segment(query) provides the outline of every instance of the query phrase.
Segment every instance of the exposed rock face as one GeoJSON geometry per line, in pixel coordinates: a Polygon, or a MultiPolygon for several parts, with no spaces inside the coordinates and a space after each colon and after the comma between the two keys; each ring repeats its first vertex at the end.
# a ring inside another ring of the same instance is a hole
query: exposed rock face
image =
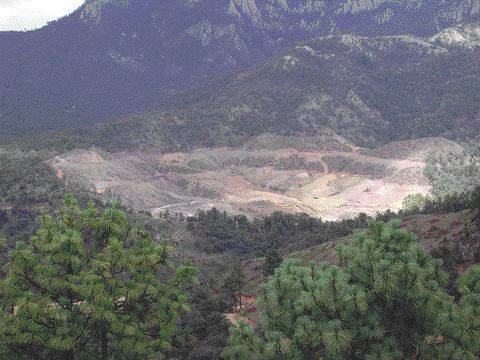
{"type": "Polygon", "coordinates": [[[480,25],[476,24],[470,25],[463,25],[450,28],[446,29],[438,34],[432,37],[431,41],[444,46],[455,46],[473,49],[480,46],[480,25]]]}
{"type": "Polygon", "coordinates": [[[80,13],[80,18],[85,22],[91,22],[99,24],[101,20],[103,11],[105,7],[110,5],[121,6],[128,6],[129,2],[128,0],[95,0],[91,1],[87,1],[83,7],[80,13]]]}
{"type": "MultiPolygon", "coordinates": [[[[14,135],[18,133],[43,131],[75,125],[83,125],[142,110],[157,104],[174,90],[255,64],[297,42],[331,34],[354,33],[364,36],[376,36],[406,34],[421,36],[431,36],[451,25],[474,22],[480,20],[480,0],[400,1],[376,0],[161,0],[90,0],[75,13],[38,31],[26,33],[0,33],[0,115],[0,136],[14,135]]],[[[442,36],[439,43],[450,42],[460,37],[455,34],[442,36]]]]}

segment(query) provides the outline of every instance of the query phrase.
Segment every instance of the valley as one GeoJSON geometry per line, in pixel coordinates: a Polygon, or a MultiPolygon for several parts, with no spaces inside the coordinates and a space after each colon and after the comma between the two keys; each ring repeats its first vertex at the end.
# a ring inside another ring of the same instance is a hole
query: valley
{"type": "Polygon", "coordinates": [[[338,136],[320,144],[302,147],[301,138],[294,147],[290,139],[264,135],[241,147],[203,148],[188,152],[167,153],[140,151],[107,152],[99,148],[87,150],[75,150],[52,158],[46,162],[56,170],[57,177],[71,184],[77,184],[108,200],[120,200],[123,204],[158,217],[164,212],[177,213],[192,217],[198,210],[207,210],[213,207],[231,214],[241,213],[251,217],[268,215],[276,211],[294,214],[304,213],[327,220],[338,220],[355,217],[360,213],[371,215],[388,210],[397,211],[401,209],[404,198],[410,194],[430,194],[432,189],[424,173],[426,155],[430,153],[445,153],[460,152],[464,149],[459,145],[446,139],[434,138],[391,143],[375,150],[359,148],[338,136]]]}
{"type": "MultiPolygon", "coordinates": [[[[0,359],[44,360],[137,359],[199,360],[422,359],[480,359],[480,0],[84,0],[77,10],[32,31],[0,31],[0,347],[0,359]]],[[[55,3],[11,0],[0,6],[1,17],[11,8],[10,24],[28,15],[33,19],[55,3]]]]}

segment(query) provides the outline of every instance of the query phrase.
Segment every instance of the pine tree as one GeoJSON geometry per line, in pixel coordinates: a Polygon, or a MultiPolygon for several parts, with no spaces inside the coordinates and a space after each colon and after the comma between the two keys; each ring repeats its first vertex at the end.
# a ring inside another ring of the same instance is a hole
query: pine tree
{"type": "Polygon", "coordinates": [[[459,281],[460,285],[459,290],[461,297],[459,304],[450,304],[446,313],[442,314],[442,318],[440,324],[443,345],[437,351],[432,353],[432,358],[459,359],[470,359],[472,360],[480,358],[480,266],[473,266],[459,281]]]}
{"type": "Polygon", "coordinates": [[[246,283],[246,278],[241,264],[237,263],[232,267],[227,276],[224,282],[223,288],[231,299],[234,305],[234,308],[241,310],[243,305],[242,302],[243,290],[246,283]]]}
{"type": "Polygon", "coordinates": [[[282,263],[283,259],[281,255],[275,250],[270,250],[266,253],[265,258],[265,262],[263,267],[264,275],[269,276],[273,274],[275,269],[282,263]]]}
{"type": "Polygon", "coordinates": [[[470,208],[473,215],[473,220],[477,227],[478,228],[480,228],[480,186],[479,186],[472,192],[470,200],[470,208]]]}
{"type": "Polygon", "coordinates": [[[339,265],[311,263],[308,267],[301,266],[297,260],[288,259],[276,270],[272,279],[266,284],[259,299],[263,315],[261,337],[257,336],[250,327],[242,323],[232,328],[228,346],[224,354],[227,359],[448,359],[474,359],[480,355],[480,340],[478,336],[480,329],[480,269],[474,270],[462,281],[462,298],[459,304],[455,304],[442,287],[447,277],[441,270],[441,262],[427,255],[415,235],[400,229],[397,221],[386,223],[372,222],[368,230],[357,231],[354,242],[337,247],[339,265]]]}
{"type": "Polygon", "coordinates": [[[4,267],[7,256],[8,246],[6,238],[0,234],[0,278],[2,278],[4,273],[4,267]]]}
{"type": "Polygon", "coordinates": [[[173,339],[179,332],[177,325],[181,310],[187,310],[187,293],[183,289],[194,280],[195,270],[189,266],[174,268],[170,261],[170,247],[156,243],[139,227],[131,225],[116,203],[100,215],[91,203],[83,212],[72,196],[66,196],[64,205],[56,219],[43,213],[43,227],[32,237],[30,245],[18,244],[11,255],[4,279],[0,283],[0,298],[3,314],[0,318],[0,346],[2,358],[23,359],[144,359],[148,356],[160,355],[168,350],[173,339]]]}

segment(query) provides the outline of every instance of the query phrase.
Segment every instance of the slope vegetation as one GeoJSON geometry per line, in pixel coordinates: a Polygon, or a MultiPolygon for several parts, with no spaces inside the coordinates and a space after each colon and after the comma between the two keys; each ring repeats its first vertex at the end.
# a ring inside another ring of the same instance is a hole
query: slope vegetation
{"type": "Polygon", "coordinates": [[[194,83],[238,71],[259,63],[300,41],[304,41],[320,36],[343,33],[353,33],[364,36],[379,36],[405,34],[420,36],[431,36],[449,26],[461,23],[470,23],[480,20],[480,0],[425,1],[349,0],[334,1],[316,0],[287,1],[279,0],[88,0],[84,6],[72,15],[35,32],[0,34],[0,136],[5,137],[75,126],[87,125],[156,106],[174,91],[194,83]]]}
{"type": "Polygon", "coordinates": [[[91,128],[85,128],[27,139],[25,146],[32,148],[56,148],[64,151],[96,145],[109,150],[140,148],[147,151],[156,150],[164,152],[187,151],[201,147],[242,146],[256,136],[266,133],[287,137],[304,136],[341,136],[357,146],[374,147],[393,141],[429,137],[445,137],[453,140],[472,141],[479,135],[480,73],[480,48],[440,44],[436,40],[406,36],[371,38],[348,35],[324,37],[297,45],[291,49],[250,70],[220,79],[175,96],[159,110],[140,114],[91,128]]]}

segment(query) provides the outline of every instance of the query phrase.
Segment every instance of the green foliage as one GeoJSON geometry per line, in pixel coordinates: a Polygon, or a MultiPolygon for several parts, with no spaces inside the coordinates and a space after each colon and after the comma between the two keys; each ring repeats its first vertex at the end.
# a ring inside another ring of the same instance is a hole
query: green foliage
{"type": "Polygon", "coordinates": [[[227,302],[216,294],[214,288],[205,284],[200,284],[193,287],[190,292],[191,299],[190,304],[191,310],[182,317],[181,328],[188,332],[186,338],[176,344],[174,350],[168,354],[168,359],[203,360],[209,360],[220,359],[220,355],[227,342],[229,324],[224,315],[229,309],[227,302]]]}
{"type": "Polygon", "coordinates": [[[480,157],[478,151],[472,150],[467,150],[462,153],[452,153],[444,155],[432,155],[427,158],[427,165],[424,172],[433,188],[433,194],[438,197],[444,196],[455,192],[470,191],[480,184],[480,157]]]}
{"type": "MultiPolygon", "coordinates": [[[[453,213],[472,209],[475,205],[475,194],[480,187],[476,190],[472,191],[454,192],[446,194],[433,198],[429,196],[424,196],[420,194],[416,194],[407,196],[403,203],[404,209],[398,213],[403,215],[406,214],[410,215],[417,214],[442,214],[453,213]]],[[[376,217],[380,218],[385,214],[376,217]]]]}
{"type": "Polygon", "coordinates": [[[170,260],[170,247],[156,243],[140,228],[129,223],[124,213],[115,205],[100,213],[91,203],[82,211],[73,196],[67,195],[59,214],[55,218],[43,213],[42,226],[32,238],[29,245],[18,243],[17,248],[11,253],[5,276],[0,283],[0,303],[3,313],[0,318],[0,350],[3,358],[24,359],[94,359],[138,359],[163,354],[171,348],[172,339],[179,334],[178,324],[181,311],[187,310],[187,292],[183,289],[194,280],[195,270],[189,266],[174,268],[170,260]]]}
{"type": "Polygon", "coordinates": [[[230,270],[225,280],[223,285],[223,289],[231,299],[234,308],[242,309],[242,296],[243,290],[246,284],[246,277],[241,264],[237,262],[230,270]]]}
{"type": "Polygon", "coordinates": [[[4,267],[6,260],[6,255],[8,248],[8,244],[6,239],[0,232],[0,278],[3,277],[4,272],[3,274],[4,267]]]}
{"type": "Polygon", "coordinates": [[[473,219],[475,224],[480,228],[480,187],[479,185],[472,193],[471,197],[470,208],[473,214],[473,219]]]}
{"type": "Polygon", "coordinates": [[[36,151],[22,152],[15,149],[4,151],[0,148],[0,231],[4,233],[8,240],[9,247],[13,249],[16,241],[26,241],[40,225],[36,219],[42,209],[52,211],[61,206],[64,197],[67,192],[73,192],[79,201],[85,205],[88,201],[86,192],[77,186],[67,191],[67,185],[55,176],[55,171],[44,161],[54,155],[49,152],[40,152],[36,151]]]}
{"type": "Polygon", "coordinates": [[[451,249],[445,246],[441,246],[434,249],[431,252],[432,257],[442,260],[442,269],[446,272],[448,276],[448,280],[446,285],[446,289],[448,293],[458,299],[460,295],[458,291],[458,283],[457,281],[459,276],[458,271],[458,267],[466,262],[459,252],[457,248],[451,249]]]}
{"type": "Polygon", "coordinates": [[[267,252],[265,257],[265,261],[263,267],[264,274],[268,276],[273,275],[275,269],[280,266],[283,261],[283,257],[276,250],[272,249],[267,252]]]}
{"type": "Polygon", "coordinates": [[[0,149],[0,167],[2,170],[0,186],[0,204],[16,204],[19,206],[48,203],[54,201],[61,200],[64,194],[61,194],[62,184],[55,176],[53,169],[44,163],[41,155],[33,151],[27,153],[16,151],[2,152],[0,149]]]}
{"type": "Polygon", "coordinates": [[[357,231],[355,241],[337,248],[339,265],[311,263],[308,267],[302,267],[297,260],[286,260],[265,287],[259,299],[263,311],[262,332],[264,336],[259,337],[250,327],[242,323],[232,327],[228,346],[224,354],[227,359],[401,359],[405,358],[428,359],[477,359],[480,353],[480,268],[473,268],[468,275],[461,280],[461,299],[459,304],[455,304],[442,287],[447,277],[441,270],[441,262],[428,256],[415,236],[400,229],[397,221],[386,223],[372,222],[367,230],[357,231]]]}
{"type": "Polygon", "coordinates": [[[349,235],[353,229],[365,226],[367,218],[366,214],[360,214],[357,218],[333,222],[323,221],[303,213],[295,214],[286,214],[279,212],[275,212],[271,215],[264,218],[256,218],[250,221],[245,215],[230,216],[215,209],[207,211],[201,211],[194,217],[188,218],[187,228],[197,240],[198,247],[209,253],[233,252],[238,256],[263,256],[269,249],[282,249],[282,252],[291,252],[349,235]]]}
{"type": "Polygon", "coordinates": [[[418,194],[410,194],[403,200],[402,209],[408,213],[413,212],[418,212],[422,210],[425,206],[426,202],[430,198],[428,195],[426,196],[420,193],[416,193],[418,194]]]}
{"type": "Polygon", "coordinates": [[[442,346],[433,354],[434,358],[457,359],[478,359],[480,356],[480,266],[473,266],[465,276],[461,277],[459,281],[460,285],[459,289],[461,296],[459,305],[449,304],[445,312],[440,315],[439,328],[444,342],[442,346]]]}

